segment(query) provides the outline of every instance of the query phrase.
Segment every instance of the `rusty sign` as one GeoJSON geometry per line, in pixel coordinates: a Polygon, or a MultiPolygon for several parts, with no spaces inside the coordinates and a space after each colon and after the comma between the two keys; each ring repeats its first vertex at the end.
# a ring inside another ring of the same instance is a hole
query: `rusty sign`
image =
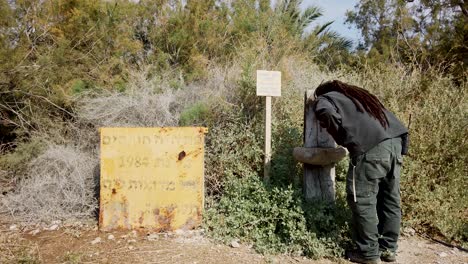
{"type": "Polygon", "coordinates": [[[208,129],[197,127],[164,127],[160,128],[100,128],[101,166],[101,184],[99,225],[101,230],[145,228],[161,231],[193,228],[201,224],[201,217],[204,201],[204,136],[208,129]]]}

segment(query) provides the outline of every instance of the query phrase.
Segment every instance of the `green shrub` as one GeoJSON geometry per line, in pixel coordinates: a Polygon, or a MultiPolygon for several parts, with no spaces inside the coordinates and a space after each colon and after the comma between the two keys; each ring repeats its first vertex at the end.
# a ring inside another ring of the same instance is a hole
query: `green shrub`
{"type": "Polygon", "coordinates": [[[206,211],[205,226],[212,237],[227,243],[239,238],[244,243],[253,243],[253,247],[258,251],[264,253],[286,253],[294,255],[304,255],[315,258],[327,256],[341,256],[344,250],[339,244],[342,240],[340,227],[334,223],[335,210],[324,205],[306,206],[302,201],[300,191],[293,189],[291,185],[285,188],[266,185],[255,174],[243,178],[229,177],[226,183],[224,194],[216,205],[206,211]]]}
{"type": "Polygon", "coordinates": [[[32,139],[32,140],[24,142],[17,143],[17,147],[13,151],[0,155],[0,169],[7,171],[7,177],[17,177],[26,171],[30,161],[40,155],[44,149],[44,145],[41,141],[36,139],[32,139]]]}
{"type": "Polygon", "coordinates": [[[209,132],[206,139],[206,164],[210,164],[206,168],[205,178],[207,187],[208,194],[216,196],[223,194],[224,181],[229,177],[235,177],[242,178],[251,175],[258,175],[263,169],[263,152],[261,134],[258,126],[255,121],[250,122],[234,117],[230,117],[233,119],[222,122],[210,128],[209,132]]]}
{"type": "Polygon", "coordinates": [[[85,81],[81,80],[77,80],[73,82],[71,89],[73,94],[78,94],[82,92],[88,88],[88,84],[85,81]]]}
{"type": "Polygon", "coordinates": [[[301,186],[302,176],[303,174],[302,165],[296,161],[292,155],[293,148],[302,145],[302,135],[296,127],[287,126],[291,123],[286,120],[273,126],[272,136],[274,139],[272,143],[271,173],[270,177],[273,184],[284,187],[290,184],[297,186],[301,186]]]}
{"type": "Polygon", "coordinates": [[[181,126],[198,125],[203,125],[208,116],[210,111],[208,107],[205,103],[201,102],[198,102],[184,110],[180,115],[179,123],[181,126]]]}

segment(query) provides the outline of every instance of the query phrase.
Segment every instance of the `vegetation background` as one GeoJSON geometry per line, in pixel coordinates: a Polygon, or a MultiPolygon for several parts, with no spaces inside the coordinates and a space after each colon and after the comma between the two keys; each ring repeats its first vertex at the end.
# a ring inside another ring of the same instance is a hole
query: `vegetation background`
{"type": "Polygon", "coordinates": [[[322,14],[319,6],[300,10],[301,0],[144,0],[136,1],[114,0],[0,0],[0,161],[1,211],[10,213],[20,221],[31,222],[92,217],[97,204],[93,194],[95,184],[93,177],[98,158],[98,126],[169,126],[202,125],[210,128],[206,144],[206,180],[207,200],[204,224],[211,237],[227,242],[237,239],[251,243],[260,252],[280,252],[313,257],[340,256],[349,244],[349,212],[344,201],[344,178],[346,161],[337,164],[337,202],[335,206],[305,203],[301,194],[302,168],[291,156],[292,148],[302,144],[303,93],[325,80],[338,79],[366,88],[379,97],[387,107],[410,126],[411,154],[405,157],[401,188],[404,220],[403,225],[462,246],[468,246],[468,183],[467,106],[468,12],[465,0],[410,1],[396,0],[360,1],[347,15],[347,22],[356,26],[362,34],[362,41],[356,45],[329,29],[332,22],[317,26],[314,22],[322,14]],[[272,183],[261,183],[264,102],[255,95],[255,73],[256,69],[279,70],[283,72],[283,96],[273,100],[273,142],[272,183]]]}

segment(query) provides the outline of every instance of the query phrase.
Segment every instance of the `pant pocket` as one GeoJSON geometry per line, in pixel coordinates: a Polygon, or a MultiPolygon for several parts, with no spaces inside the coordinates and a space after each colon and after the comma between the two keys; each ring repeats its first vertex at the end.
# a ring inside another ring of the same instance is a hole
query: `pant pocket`
{"type": "Polygon", "coordinates": [[[375,154],[366,154],[364,162],[365,177],[370,180],[386,177],[391,167],[391,158],[390,153],[377,153],[375,154]]]}
{"type": "Polygon", "coordinates": [[[379,180],[374,179],[370,179],[366,177],[366,164],[364,159],[360,159],[357,163],[355,167],[351,164],[349,166],[346,183],[347,195],[351,196],[357,200],[361,200],[358,198],[364,198],[371,197],[375,190],[378,186],[377,181],[379,180]]]}
{"type": "Polygon", "coordinates": [[[400,155],[399,155],[395,158],[395,162],[393,168],[393,172],[392,174],[393,178],[398,179],[400,178],[401,170],[403,162],[403,157],[400,155]]]}
{"type": "Polygon", "coordinates": [[[346,189],[347,187],[347,194],[350,196],[356,197],[357,200],[374,196],[378,191],[378,180],[376,179],[370,180],[364,179],[366,180],[359,180],[355,179],[354,184],[354,189],[353,186],[353,179],[351,178],[347,178],[346,189]]]}

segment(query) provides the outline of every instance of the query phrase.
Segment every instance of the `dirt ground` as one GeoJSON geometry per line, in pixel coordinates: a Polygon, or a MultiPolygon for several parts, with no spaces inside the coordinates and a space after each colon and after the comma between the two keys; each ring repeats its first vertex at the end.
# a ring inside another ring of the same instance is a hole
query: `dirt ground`
{"type": "MultiPolygon", "coordinates": [[[[221,263],[225,264],[234,263],[310,263],[318,264],[335,263],[350,263],[342,259],[331,259],[313,260],[301,257],[282,256],[265,256],[257,253],[248,245],[234,243],[230,246],[217,244],[204,237],[202,230],[156,234],[132,231],[99,232],[94,222],[65,224],[60,222],[53,222],[46,226],[22,226],[10,221],[0,220],[0,263],[145,263],[221,263]]],[[[397,263],[429,263],[446,264],[459,263],[468,264],[468,253],[460,250],[442,245],[417,236],[402,237],[400,244],[400,248],[398,252],[397,263]]]]}

